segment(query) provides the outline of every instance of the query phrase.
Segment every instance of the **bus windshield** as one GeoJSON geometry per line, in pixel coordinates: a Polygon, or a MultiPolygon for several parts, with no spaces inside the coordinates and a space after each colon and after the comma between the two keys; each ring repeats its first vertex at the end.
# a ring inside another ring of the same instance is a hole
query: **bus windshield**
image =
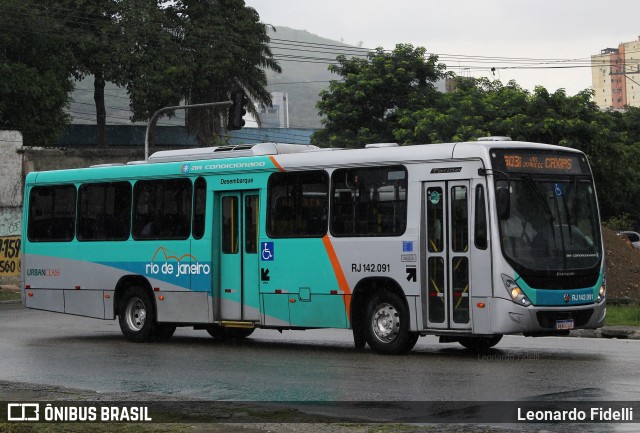
{"type": "Polygon", "coordinates": [[[537,271],[569,271],[593,268],[600,263],[600,231],[597,212],[595,193],[592,182],[584,177],[580,179],[576,175],[561,179],[534,179],[528,173],[520,176],[496,182],[496,196],[499,202],[503,200],[503,209],[499,217],[499,226],[502,252],[519,273],[537,271]]]}
{"type": "Polygon", "coordinates": [[[498,176],[495,183],[501,246],[504,255],[519,274],[544,271],[553,272],[570,272],[582,270],[593,270],[601,261],[601,238],[595,192],[589,167],[585,156],[579,153],[559,150],[517,149],[491,149],[492,165],[498,176]]]}

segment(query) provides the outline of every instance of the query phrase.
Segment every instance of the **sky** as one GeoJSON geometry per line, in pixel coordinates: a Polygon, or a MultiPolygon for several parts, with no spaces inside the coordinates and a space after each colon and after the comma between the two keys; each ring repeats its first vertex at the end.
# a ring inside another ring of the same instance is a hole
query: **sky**
{"type": "Polygon", "coordinates": [[[640,34],[640,1],[634,0],[346,0],[245,0],[246,4],[256,9],[263,23],[308,31],[322,37],[368,48],[382,47],[391,50],[399,43],[408,43],[426,48],[429,53],[438,54],[441,62],[458,75],[498,79],[505,83],[512,79],[528,91],[539,85],[552,92],[563,87],[570,96],[591,87],[590,57],[606,47],[616,47],[621,43],[636,40],[640,34]]]}

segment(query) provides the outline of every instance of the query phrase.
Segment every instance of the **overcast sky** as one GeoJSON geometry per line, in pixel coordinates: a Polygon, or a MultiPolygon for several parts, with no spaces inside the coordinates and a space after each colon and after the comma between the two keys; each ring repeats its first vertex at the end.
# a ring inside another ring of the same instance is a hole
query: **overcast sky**
{"type": "Polygon", "coordinates": [[[439,54],[448,67],[459,75],[492,76],[491,67],[496,67],[495,77],[505,83],[514,78],[523,88],[531,89],[540,84],[552,92],[559,88],[565,88],[570,95],[591,86],[591,72],[588,66],[591,54],[597,54],[605,47],[617,47],[619,43],[637,39],[640,34],[640,0],[632,0],[369,0],[245,0],[246,4],[257,10],[263,22],[308,31],[323,37],[369,48],[381,47],[391,50],[397,43],[409,43],[424,47],[431,53],[439,54]],[[496,59],[474,59],[467,56],[481,56],[497,58],[509,58],[507,63],[496,59]],[[544,69],[525,69],[526,66],[544,67],[544,69]],[[566,68],[550,68],[550,66],[569,66],[566,68]]]}

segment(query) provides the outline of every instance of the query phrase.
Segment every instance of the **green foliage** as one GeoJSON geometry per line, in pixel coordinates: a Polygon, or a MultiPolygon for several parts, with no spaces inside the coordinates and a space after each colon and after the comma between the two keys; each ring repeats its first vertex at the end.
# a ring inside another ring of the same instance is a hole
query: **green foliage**
{"type": "MultiPolygon", "coordinates": [[[[66,72],[78,79],[90,76],[94,78],[94,94],[99,145],[105,145],[106,114],[104,92],[106,81],[128,88],[133,121],[147,120],[160,108],[177,105],[184,101],[188,104],[227,101],[232,90],[241,89],[252,99],[270,105],[271,97],[267,89],[266,69],[281,72],[268,46],[269,37],[255,10],[245,6],[244,0],[176,0],[45,0],[46,9],[64,39],[60,45],[73,54],[66,72]]],[[[202,145],[209,145],[214,136],[221,133],[227,110],[195,109],[187,112],[187,129],[196,136],[202,145]]],[[[45,57],[45,51],[37,51],[38,56],[45,57]]],[[[255,107],[249,106],[249,111],[256,112],[255,107]]]]}
{"type": "Polygon", "coordinates": [[[636,304],[631,304],[627,305],[607,305],[607,313],[605,323],[608,326],[640,326],[640,305],[636,304]]]}
{"type": "MultiPolygon", "coordinates": [[[[148,118],[160,107],[177,105],[182,99],[188,104],[227,101],[232,90],[240,89],[250,98],[266,105],[271,105],[271,96],[267,88],[266,68],[280,73],[280,68],[271,53],[265,25],[260,23],[258,14],[254,9],[246,6],[243,0],[222,0],[218,1],[182,0],[173,3],[164,10],[166,32],[154,36],[160,38],[153,43],[158,49],[152,52],[143,48],[136,53],[137,64],[144,65],[141,70],[129,76],[128,87],[135,121],[148,118]]],[[[201,145],[210,145],[214,137],[222,132],[227,109],[208,108],[187,110],[187,129],[196,136],[201,145]]],[[[256,112],[255,106],[248,106],[248,112],[256,112]]]]}
{"type": "MultiPolygon", "coordinates": [[[[573,96],[568,96],[563,88],[551,93],[539,86],[531,93],[512,81],[504,85],[500,81],[455,77],[454,91],[435,95],[429,86],[422,88],[414,68],[421,65],[423,49],[412,51],[410,46],[400,46],[393,54],[386,54],[380,50],[371,54],[367,60],[338,58],[339,64],[330,68],[344,79],[332,82],[329,91],[322,93],[318,108],[325,117],[325,129],[313,135],[313,143],[344,147],[358,147],[369,142],[394,141],[404,145],[412,144],[467,141],[490,135],[509,136],[514,140],[547,143],[579,149],[586,153],[589,159],[599,193],[601,214],[605,219],[626,213],[631,214],[630,225],[640,223],[638,207],[640,200],[640,108],[629,108],[625,112],[600,111],[592,100],[592,90],[585,90],[573,96]]],[[[443,71],[435,66],[435,59],[431,58],[427,76],[434,78],[445,75],[443,71]]]]}
{"type": "Polygon", "coordinates": [[[367,143],[392,141],[394,132],[400,119],[399,113],[407,111],[412,112],[431,103],[440,96],[433,84],[437,79],[444,76],[444,65],[437,63],[437,55],[427,55],[425,48],[399,44],[390,54],[380,48],[368,55],[367,59],[355,58],[348,59],[344,56],[337,56],[338,64],[328,66],[330,71],[341,76],[342,81],[332,81],[328,90],[320,93],[321,98],[317,105],[320,114],[326,117],[323,121],[325,128],[314,135],[311,140],[315,144],[344,147],[360,147],[367,143]]]}
{"type": "Polygon", "coordinates": [[[633,222],[631,217],[628,213],[624,213],[617,216],[613,216],[603,222],[603,225],[612,230],[620,230],[618,231],[633,230],[633,222]]]}
{"type": "Polygon", "coordinates": [[[0,19],[0,128],[21,130],[25,145],[44,145],[52,143],[64,130],[70,119],[63,110],[69,103],[68,95],[72,88],[72,82],[68,72],[72,58],[63,37],[58,31],[58,26],[35,1],[29,0],[4,0],[0,19]]]}

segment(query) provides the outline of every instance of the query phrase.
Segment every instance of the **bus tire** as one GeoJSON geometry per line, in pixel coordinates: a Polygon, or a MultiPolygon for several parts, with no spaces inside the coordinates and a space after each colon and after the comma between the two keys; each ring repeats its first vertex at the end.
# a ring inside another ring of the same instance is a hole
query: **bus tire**
{"type": "Polygon", "coordinates": [[[129,340],[135,342],[146,342],[152,340],[154,336],[156,327],[156,321],[155,312],[152,299],[145,290],[139,287],[133,287],[126,291],[120,304],[119,319],[119,325],[124,336],[129,340]]]}
{"type": "Polygon", "coordinates": [[[353,328],[354,347],[358,350],[362,350],[365,348],[366,344],[366,337],[362,329],[361,330],[359,326],[353,328]]]}
{"type": "Polygon", "coordinates": [[[409,351],[413,349],[417,343],[418,339],[419,339],[420,335],[419,333],[410,333],[410,337],[407,343],[406,351],[408,352],[409,351]]]}
{"type": "Polygon", "coordinates": [[[413,337],[409,330],[409,315],[408,310],[400,296],[392,292],[384,291],[380,291],[371,298],[368,304],[364,318],[364,332],[366,341],[373,350],[380,354],[395,355],[404,353],[411,349],[413,337]]]}
{"type": "Polygon", "coordinates": [[[485,352],[496,345],[500,342],[503,336],[501,335],[495,335],[488,337],[463,337],[458,340],[461,345],[467,349],[477,353],[485,352]]]}

